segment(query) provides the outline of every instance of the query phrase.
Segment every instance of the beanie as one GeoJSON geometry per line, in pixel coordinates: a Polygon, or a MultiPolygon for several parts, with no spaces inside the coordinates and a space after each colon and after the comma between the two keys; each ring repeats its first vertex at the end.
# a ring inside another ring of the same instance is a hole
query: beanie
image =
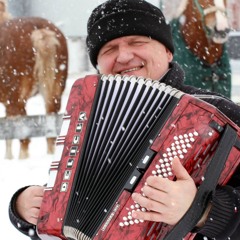
{"type": "Polygon", "coordinates": [[[94,9],[88,21],[87,28],[87,37],[86,42],[90,60],[95,68],[97,64],[97,59],[100,49],[108,42],[116,38],[133,35],[140,35],[150,37],[158,41],[164,45],[173,53],[174,49],[170,25],[167,24],[164,16],[160,9],[144,0],[108,0],[94,9]]]}

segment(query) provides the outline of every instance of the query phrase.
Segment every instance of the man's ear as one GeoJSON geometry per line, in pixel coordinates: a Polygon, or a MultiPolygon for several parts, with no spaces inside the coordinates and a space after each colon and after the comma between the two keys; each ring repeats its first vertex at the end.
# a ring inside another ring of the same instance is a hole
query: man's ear
{"type": "Polygon", "coordinates": [[[99,66],[98,65],[96,66],[97,74],[100,74],[99,66]]]}
{"type": "Polygon", "coordinates": [[[171,51],[167,48],[165,48],[167,53],[168,58],[168,62],[172,62],[173,58],[173,55],[171,51]]]}

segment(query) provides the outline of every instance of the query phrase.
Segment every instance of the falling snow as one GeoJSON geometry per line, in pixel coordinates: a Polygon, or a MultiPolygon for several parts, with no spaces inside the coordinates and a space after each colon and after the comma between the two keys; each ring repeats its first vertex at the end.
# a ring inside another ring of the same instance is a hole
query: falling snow
{"type": "MultiPolygon", "coordinates": [[[[36,138],[32,140],[30,147],[30,158],[26,160],[18,160],[17,156],[19,149],[19,145],[17,140],[13,142],[15,158],[12,160],[8,160],[4,159],[5,145],[5,141],[0,140],[0,147],[1,151],[0,158],[1,163],[0,174],[0,182],[2,187],[1,191],[2,195],[0,207],[0,217],[1,219],[0,230],[5,239],[10,240],[28,240],[30,239],[22,234],[11,225],[8,215],[8,205],[11,197],[14,192],[21,187],[31,184],[36,184],[41,185],[47,182],[48,178],[48,169],[53,157],[45,154],[46,150],[46,143],[44,138],[36,138]]],[[[233,96],[234,101],[240,102],[240,97],[239,93],[240,89],[240,61],[235,60],[231,62],[234,69],[233,74],[234,79],[233,96]]],[[[44,105],[40,96],[36,96],[29,101],[27,107],[28,112],[34,111],[35,114],[42,114],[44,111],[44,105]]],[[[69,91],[73,81],[79,77],[86,75],[90,73],[83,73],[68,80],[67,88],[64,93],[61,113],[64,112],[69,91]]],[[[0,103],[0,117],[5,116],[3,107],[0,103]]],[[[32,229],[28,234],[32,235],[32,229]]]]}
{"type": "MultiPolygon", "coordinates": [[[[0,230],[5,239],[10,240],[29,240],[29,238],[22,234],[16,229],[12,226],[9,220],[8,213],[8,207],[10,199],[14,192],[21,187],[28,185],[41,185],[45,184],[48,180],[48,171],[50,164],[53,159],[53,155],[46,155],[47,147],[45,138],[33,138],[30,145],[30,158],[25,160],[18,160],[17,158],[19,150],[19,143],[17,140],[13,140],[14,158],[13,160],[4,159],[5,147],[5,141],[0,140],[0,147],[1,151],[0,158],[1,163],[0,174],[0,181],[2,188],[1,190],[3,198],[1,198],[0,211],[1,212],[0,217],[1,219],[0,230]]],[[[43,114],[45,110],[43,101],[41,96],[37,96],[29,100],[27,106],[27,110],[29,114],[43,114]]],[[[63,95],[62,104],[62,108],[61,112],[64,112],[69,92],[72,84],[74,80],[90,73],[81,73],[80,75],[71,77],[68,80],[66,89],[63,95]]],[[[2,104],[0,104],[0,117],[3,117],[5,114],[4,109],[2,104]]],[[[29,230],[29,235],[33,235],[33,230],[29,230]]],[[[17,226],[20,228],[20,224],[17,226]]]]}

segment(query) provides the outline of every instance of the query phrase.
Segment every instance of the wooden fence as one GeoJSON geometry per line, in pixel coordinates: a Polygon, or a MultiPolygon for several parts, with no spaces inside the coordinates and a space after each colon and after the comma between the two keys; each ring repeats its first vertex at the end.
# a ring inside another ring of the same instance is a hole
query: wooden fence
{"type": "Polygon", "coordinates": [[[8,118],[0,118],[0,139],[23,139],[35,137],[57,137],[60,132],[62,121],[62,114],[53,114],[49,115],[45,115],[27,116],[21,117],[23,116],[8,118]]]}

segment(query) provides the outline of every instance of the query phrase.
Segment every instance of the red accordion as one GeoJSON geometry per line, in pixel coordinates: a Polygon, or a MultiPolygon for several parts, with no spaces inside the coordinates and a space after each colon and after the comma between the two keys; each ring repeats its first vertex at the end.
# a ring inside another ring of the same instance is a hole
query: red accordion
{"type": "Polygon", "coordinates": [[[190,239],[194,236],[190,232],[200,217],[210,194],[218,184],[225,185],[239,164],[240,154],[239,128],[213,106],[199,99],[157,81],[136,77],[120,76],[90,75],[75,82],[71,91],[64,116],[60,136],[57,138],[55,160],[51,163],[49,180],[45,190],[37,226],[37,231],[41,239],[107,240],[120,239],[128,240],[137,239],[153,239],[164,240],[190,239]],[[171,169],[171,160],[177,155],[199,188],[192,205],[183,218],[174,227],[161,223],[142,221],[132,218],[131,214],[133,210],[142,211],[146,210],[133,202],[131,196],[132,192],[140,192],[148,176],[153,175],[174,179],[174,175],[171,169]]]}

